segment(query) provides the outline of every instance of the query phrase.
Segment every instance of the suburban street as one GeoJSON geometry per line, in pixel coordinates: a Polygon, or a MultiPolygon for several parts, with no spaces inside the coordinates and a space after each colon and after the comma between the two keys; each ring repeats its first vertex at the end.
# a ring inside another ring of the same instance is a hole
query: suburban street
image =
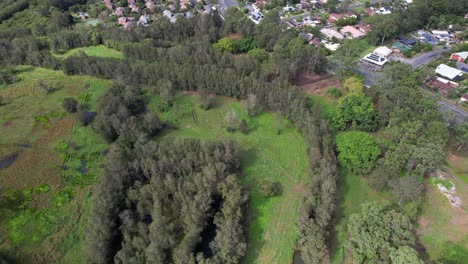
{"type": "Polygon", "coordinates": [[[411,65],[413,69],[416,69],[421,67],[429,63],[440,56],[444,53],[449,51],[449,49],[445,47],[444,48],[436,50],[421,54],[412,58],[408,59],[403,58],[399,57],[393,59],[393,60],[402,62],[411,65]]]}

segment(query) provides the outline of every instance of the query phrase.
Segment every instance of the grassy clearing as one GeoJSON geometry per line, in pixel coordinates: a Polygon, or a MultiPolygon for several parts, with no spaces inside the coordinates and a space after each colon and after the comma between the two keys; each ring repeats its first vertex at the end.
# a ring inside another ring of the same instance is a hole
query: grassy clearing
{"type": "Polygon", "coordinates": [[[90,106],[90,111],[95,111],[98,98],[110,85],[110,81],[82,76],[66,76],[62,72],[32,67],[17,67],[19,82],[0,87],[0,95],[7,100],[0,108],[0,128],[1,132],[0,143],[0,156],[10,153],[18,153],[19,157],[11,166],[0,171],[0,196],[8,195],[7,204],[0,198],[0,252],[5,252],[11,255],[13,263],[80,263],[83,255],[81,242],[85,233],[86,219],[89,209],[89,194],[90,186],[102,172],[103,151],[108,147],[98,135],[94,133],[91,127],[83,127],[76,124],[73,116],[63,111],[62,102],[65,97],[73,97],[90,106]],[[39,92],[38,85],[40,81],[51,89],[50,93],[39,92]]]}
{"type": "Polygon", "coordinates": [[[332,251],[333,252],[332,259],[332,263],[338,264],[339,263],[348,263],[346,260],[351,257],[348,254],[346,247],[346,243],[347,239],[346,234],[346,228],[347,220],[351,214],[359,212],[362,203],[381,200],[385,198],[385,194],[380,193],[374,190],[369,184],[368,179],[362,176],[352,174],[344,169],[340,169],[340,176],[338,194],[339,195],[338,200],[339,202],[337,210],[337,215],[335,221],[332,251]]]}
{"type": "Polygon", "coordinates": [[[465,183],[452,181],[456,188],[457,194],[462,198],[462,208],[457,208],[451,207],[446,197],[441,194],[433,184],[426,184],[426,191],[422,208],[422,212],[418,221],[419,225],[417,231],[419,242],[424,246],[425,250],[426,258],[434,261],[439,259],[444,255],[444,251],[447,250],[448,245],[457,245],[468,250],[468,217],[463,204],[468,200],[468,188],[465,183]]]}
{"type": "MultiPolygon", "coordinates": [[[[248,249],[246,257],[246,263],[291,263],[296,239],[295,224],[297,217],[297,212],[307,188],[308,177],[307,172],[308,165],[306,151],[306,144],[300,134],[287,120],[283,120],[283,128],[279,136],[274,128],[275,118],[272,114],[264,113],[252,118],[248,117],[241,108],[237,101],[217,96],[214,109],[206,111],[196,106],[196,96],[180,95],[176,100],[173,111],[160,114],[162,119],[178,126],[178,130],[169,131],[166,136],[188,137],[209,140],[221,140],[225,139],[237,142],[239,149],[244,182],[248,188],[250,193],[248,220],[248,249]],[[235,110],[241,119],[246,119],[249,129],[249,134],[235,133],[228,133],[223,126],[225,114],[231,110],[235,110]],[[271,198],[265,198],[260,195],[257,189],[257,182],[263,179],[269,179],[281,184],[281,195],[271,198]],[[195,110],[199,121],[199,127],[194,120],[192,110],[195,110]]],[[[150,102],[149,107],[155,109],[158,103],[157,98],[150,102]]]]}
{"type": "Polygon", "coordinates": [[[64,59],[77,53],[81,51],[85,53],[86,55],[95,57],[112,58],[123,59],[124,57],[123,53],[120,51],[113,49],[107,47],[103,45],[98,45],[100,46],[94,46],[78,48],[70,50],[62,54],[54,54],[55,57],[64,59]]]}

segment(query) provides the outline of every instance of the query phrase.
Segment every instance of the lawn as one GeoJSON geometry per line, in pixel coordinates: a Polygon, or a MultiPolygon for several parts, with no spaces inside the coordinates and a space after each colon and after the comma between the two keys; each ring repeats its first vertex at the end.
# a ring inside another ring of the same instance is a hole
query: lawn
{"type": "Polygon", "coordinates": [[[97,46],[83,47],[69,50],[62,54],[54,54],[55,57],[64,59],[77,53],[81,51],[85,53],[86,55],[91,56],[97,57],[112,58],[123,59],[124,57],[123,53],[120,51],[113,49],[107,47],[103,45],[101,45],[97,46]]]}
{"type": "Polygon", "coordinates": [[[457,193],[462,199],[462,208],[457,208],[451,207],[446,197],[441,194],[434,185],[427,182],[426,187],[426,191],[422,208],[422,212],[418,221],[419,225],[417,231],[419,238],[419,242],[425,247],[425,257],[433,261],[437,260],[443,255],[443,251],[449,244],[453,244],[461,246],[468,250],[468,216],[464,205],[468,200],[468,188],[466,184],[462,182],[457,182],[452,180],[456,187],[457,193]]]}
{"type": "Polygon", "coordinates": [[[338,199],[337,214],[333,232],[332,254],[332,263],[338,264],[341,263],[348,263],[351,258],[350,252],[347,251],[346,246],[346,228],[347,220],[351,214],[359,212],[361,204],[367,202],[378,201],[386,198],[385,194],[380,193],[372,188],[369,184],[368,179],[363,176],[354,175],[344,169],[339,169],[340,177],[337,194],[339,195],[338,199]]]}
{"type": "MultiPolygon", "coordinates": [[[[209,140],[234,140],[238,145],[243,176],[243,180],[250,194],[248,216],[248,248],[246,256],[246,263],[291,263],[296,240],[295,225],[298,210],[301,205],[302,199],[306,191],[309,180],[307,172],[308,165],[306,151],[306,144],[298,131],[288,121],[283,119],[283,128],[280,134],[277,134],[273,124],[277,121],[274,115],[269,113],[262,113],[252,118],[248,117],[235,100],[216,96],[214,109],[206,111],[196,106],[197,95],[179,95],[176,101],[175,111],[161,113],[162,119],[178,127],[178,129],[168,132],[166,136],[188,137],[209,140]],[[231,110],[236,111],[240,118],[246,120],[249,128],[248,134],[226,132],[223,126],[225,114],[231,110]],[[281,195],[271,198],[263,198],[257,190],[257,182],[263,179],[269,179],[281,184],[281,195]],[[194,119],[194,115],[198,120],[198,126],[194,119]]],[[[156,98],[149,104],[150,108],[156,109],[158,99],[156,98]]]]}
{"type": "Polygon", "coordinates": [[[0,87],[0,95],[6,101],[0,108],[0,157],[14,153],[18,154],[18,158],[8,167],[0,170],[0,245],[0,252],[8,254],[14,263],[78,263],[82,259],[81,242],[85,234],[86,218],[89,209],[89,196],[91,185],[102,172],[103,152],[107,146],[91,127],[83,127],[76,122],[74,114],[65,113],[61,103],[65,97],[74,97],[81,103],[88,103],[91,111],[95,111],[98,98],[110,85],[110,81],[83,76],[66,76],[62,72],[33,67],[23,66],[16,68],[18,81],[12,84],[0,87]],[[48,87],[46,93],[40,86],[48,87]],[[11,197],[4,203],[4,196],[11,197]]]}

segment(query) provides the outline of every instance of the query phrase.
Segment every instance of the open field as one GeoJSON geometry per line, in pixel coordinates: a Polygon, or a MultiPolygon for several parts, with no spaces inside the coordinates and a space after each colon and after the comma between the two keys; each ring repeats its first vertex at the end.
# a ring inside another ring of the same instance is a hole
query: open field
{"type": "Polygon", "coordinates": [[[340,179],[338,185],[339,188],[337,193],[338,197],[337,214],[335,220],[334,230],[332,230],[332,263],[338,264],[341,263],[351,263],[352,258],[351,253],[346,248],[347,232],[346,230],[347,220],[351,214],[359,212],[361,205],[366,202],[377,201],[385,199],[386,195],[375,190],[370,185],[368,179],[363,176],[354,175],[344,169],[340,169],[340,179]]]}
{"type": "Polygon", "coordinates": [[[18,82],[0,88],[0,94],[5,101],[4,105],[0,106],[0,158],[14,154],[18,157],[7,168],[0,168],[0,253],[6,254],[11,263],[78,263],[82,258],[81,243],[84,233],[89,203],[90,186],[102,172],[101,164],[103,160],[102,151],[108,147],[90,127],[83,127],[76,122],[74,114],[68,114],[63,110],[62,102],[65,97],[74,97],[81,103],[88,103],[91,111],[95,111],[97,100],[110,84],[109,81],[89,77],[67,76],[61,72],[25,66],[15,68],[18,72],[18,82]],[[40,85],[48,87],[48,93],[41,90],[40,85]]]}
{"type": "Polygon", "coordinates": [[[95,46],[85,47],[73,49],[68,51],[63,54],[54,54],[55,57],[64,59],[77,53],[81,51],[85,53],[86,55],[91,56],[97,57],[112,58],[123,59],[124,57],[123,53],[117,50],[109,48],[103,45],[98,45],[100,46],[95,46]]]}
{"type": "Polygon", "coordinates": [[[459,245],[465,248],[465,253],[468,246],[468,216],[467,212],[468,192],[468,187],[465,183],[452,180],[455,185],[457,193],[461,199],[461,208],[456,208],[451,206],[448,201],[437,189],[437,187],[429,183],[426,184],[426,191],[422,208],[422,212],[418,220],[418,225],[417,233],[419,237],[419,242],[425,249],[424,255],[432,260],[437,260],[442,257],[448,245],[453,244],[459,245]]]}
{"type": "MultiPolygon", "coordinates": [[[[192,137],[209,140],[219,140],[224,139],[233,140],[238,143],[242,170],[244,177],[244,181],[250,193],[248,220],[248,249],[246,257],[246,263],[291,263],[296,239],[295,224],[298,209],[301,205],[302,197],[306,194],[308,181],[307,166],[306,143],[299,133],[287,120],[283,120],[284,126],[279,136],[274,128],[275,117],[271,114],[264,113],[252,118],[248,117],[241,108],[238,102],[229,98],[216,97],[213,109],[206,111],[196,106],[196,95],[180,95],[176,101],[176,111],[161,113],[162,120],[177,125],[178,129],[168,132],[166,136],[192,137]],[[235,110],[240,118],[246,120],[249,128],[249,134],[242,134],[241,132],[229,133],[223,127],[224,117],[229,110],[235,110]],[[281,184],[281,195],[271,198],[263,198],[256,188],[258,180],[269,179],[281,184]],[[199,122],[194,121],[195,114],[199,122]]],[[[157,99],[150,102],[150,108],[155,108],[157,104],[157,99]]]]}

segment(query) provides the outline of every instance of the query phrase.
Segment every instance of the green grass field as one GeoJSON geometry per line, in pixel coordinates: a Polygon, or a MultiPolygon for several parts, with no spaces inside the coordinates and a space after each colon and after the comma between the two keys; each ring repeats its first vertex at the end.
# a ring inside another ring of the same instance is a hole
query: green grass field
{"type": "Polygon", "coordinates": [[[361,205],[366,202],[377,201],[383,199],[384,195],[374,190],[369,184],[368,179],[362,176],[352,174],[344,169],[339,169],[340,176],[338,192],[338,198],[337,215],[334,230],[334,239],[332,243],[332,263],[336,264],[345,263],[346,259],[351,258],[350,252],[347,252],[346,245],[347,238],[346,233],[347,233],[346,228],[347,220],[351,214],[359,212],[361,205]]]}
{"type": "MultiPolygon", "coordinates": [[[[291,263],[296,240],[295,225],[298,210],[301,205],[302,198],[307,190],[308,176],[307,171],[308,165],[306,151],[306,144],[300,134],[287,120],[283,120],[283,129],[279,136],[274,128],[275,117],[269,113],[263,113],[250,119],[244,112],[237,101],[217,96],[214,109],[206,111],[196,106],[196,96],[180,95],[176,101],[176,111],[161,113],[162,119],[178,126],[177,130],[170,131],[166,136],[188,137],[209,140],[221,140],[226,139],[238,142],[243,178],[250,194],[248,220],[248,249],[246,257],[246,263],[291,263]],[[228,133],[223,126],[226,113],[231,110],[236,111],[240,118],[246,120],[250,131],[247,135],[240,132],[228,133]],[[257,190],[257,182],[263,179],[269,179],[281,184],[281,195],[271,198],[263,198],[257,190]],[[195,110],[199,121],[199,127],[194,120],[192,110],[195,110]]],[[[150,107],[155,109],[157,102],[157,98],[150,103],[150,107]]]]}
{"type": "Polygon", "coordinates": [[[16,68],[18,81],[12,84],[0,87],[0,95],[5,103],[0,106],[0,157],[14,153],[19,155],[17,160],[7,168],[0,170],[0,195],[11,194],[7,204],[0,200],[0,252],[8,254],[14,263],[54,263],[79,263],[82,258],[82,240],[85,234],[87,213],[89,209],[89,192],[92,184],[102,172],[103,152],[107,146],[91,127],[83,127],[76,122],[74,114],[67,114],[62,107],[63,98],[74,97],[81,103],[88,103],[91,111],[95,111],[97,100],[110,85],[110,81],[83,76],[66,76],[62,72],[33,67],[22,66],[16,68]],[[40,89],[40,82],[51,90],[47,93],[40,89]],[[61,142],[73,147],[57,149],[61,142]],[[84,173],[77,172],[82,169],[84,173]]]}
{"type": "Polygon", "coordinates": [[[77,53],[81,51],[85,53],[86,55],[91,56],[97,57],[112,58],[123,59],[124,57],[123,53],[117,50],[109,48],[103,45],[98,45],[100,46],[95,46],[78,48],[67,51],[65,53],[61,54],[54,54],[55,57],[64,59],[77,53]]]}

